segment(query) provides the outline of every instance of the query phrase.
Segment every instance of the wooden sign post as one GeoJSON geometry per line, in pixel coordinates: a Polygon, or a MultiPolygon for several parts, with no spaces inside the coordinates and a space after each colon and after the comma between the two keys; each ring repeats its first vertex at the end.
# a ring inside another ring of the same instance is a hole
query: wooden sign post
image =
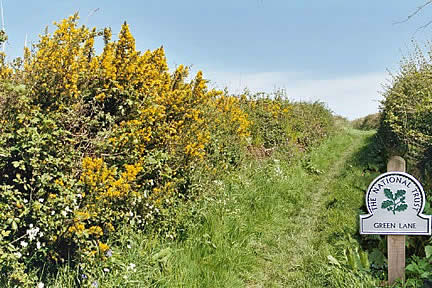
{"type": "Polygon", "coordinates": [[[366,204],[369,214],[365,215],[360,215],[360,234],[376,234],[387,235],[388,257],[388,276],[390,285],[398,279],[404,280],[405,264],[405,235],[431,235],[431,225],[432,221],[431,216],[422,214],[426,200],[422,185],[411,175],[405,172],[405,160],[398,156],[394,156],[389,161],[387,167],[388,172],[380,175],[372,181],[366,194],[366,204]]]}
{"type": "MultiPolygon", "coordinates": [[[[400,279],[405,280],[405,235],[387,235],[387,244],[388,266],[388,281],[390,285],[394,283],[396,279],[400,279]]],[[[406,164],[405,160],[401,157],[397,156],[393,156],[388,162],[387,167],[387,172],[397,171],[402,172],[406,172],[406,164]]]]}

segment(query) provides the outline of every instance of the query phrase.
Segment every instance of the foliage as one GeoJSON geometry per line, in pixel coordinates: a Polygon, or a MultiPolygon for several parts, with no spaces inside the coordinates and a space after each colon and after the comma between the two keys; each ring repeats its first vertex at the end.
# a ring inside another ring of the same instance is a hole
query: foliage
{"type": "MultiPolygon", "coordinates": [[[[408,172],[415,175],[422,183],[425,188],[427,200],[424,213],[430,214],[430,189],[432,185],[430,174],[431,170],[432,132],[430,124],[432,120],[432,76],[432,50],[429,43],[425,53],[418,45],[414,44],[414,53],[403,59],[398,72],[391,75],[391,81],[387,86],[383,94],[385,98],[383,102],[377,140],[377,144],[382,147],[382,156],[387,157],[393,155],[403,156],[407,161],[408,172]]],[[[422,287],[424,278],[428,278],[430,257],[429,237],[407,237],[407,258],[409,259],[407,267],[407,280],[403,287],[422,287]]],[[[385,201],[390,205],[386,208],[391,210],[390,202],[385,201]]],[[[398,208],[403,209],[402,205],[398,208]]]]}
{"type": "Polygon", "coordinates": [[[288,144],[290,135],[287,129],[292,122],[293,116],[291,112],[293,104],[290,103],[283,91],[277,91],[272,95],[261,93],[259,93],[252,95],[247,91],[241,97],[243,108],[250,115],[251,125],[251,145],[258,147],[270,148],[288,144]]]}
{"type": "Polygon", "coordinates": [[[337,282],[348,283],[350,282],[357,287],[373,287],[374,281],[370,274],[371,269],[370,268],[371,265],[368,258],[368,253],[361,250],[357,241],[351,238],[352,237],[348,234],[344,240],[338,242],[337,245],[343,251],[343,255],[337,258],[331,255],[327,257],[330,265],[331,265],[330,269],[331,273],[335,275],[333,279],[329,281],[333,285],[340,285],[342,284],[337,282]],[[338,279],[340,277],[343,279],[338,279]]]}
{"type": "Polygon", "coordinates": [[[414,254],[409,261],[411,263],[406,266],[407,281],[400,286],[404,287],[427,287],[431,284],[429,280],[431,279],[432,275],[432,263],[431,265],[432,257],[432,246],[428,245],[424,247],[425,257],[420,257],[414,254]]]}
{"type": "Polygon", "coordinates": [[[426,180],[426,186],[430,186],[427,175],[429,170],[430,154],[432,132],[430,123],[432,118],[432,92],[431,87],[432,63],[431,52],[425,55],[420,48],[416,45],[414,54],[402,60],[400,69],[397,74],[392,75],[392,80],[383,94],[385,98],[382,104],[382,110],[378,138],[379,143],[384,147],[384,151],[386,155],[397,155],[405,157],[408,161],[408,164],[412,166],[411,172],[422,180],[426,180]]]}
{"type": "MultiPolygon", "coordinates": [[[[4,54],[0,57],[0,285],[15,287],[34,287],[37,280],[54,274],[62,263],[79,272],[91,271],[93,266],[109,262],[112,255],[111,243],[115,243],[118,231],[126,227],[146,233],[155,233],[167,239],[176,239],[182,233],[183,201],[196,197],[203,190],[204,174],[212,181],[220,173],[238,166],[250,145],[264,145],[267,149],[296,144],[308,149],[330,134],[332,129],[332,115],[321,103],[292,103],[281,97],[246,95],[236,96],[207,88],[202,72],[189,79],[189,68],[179,64],[170,74],[163,48],[142,52],[136,50],[135,41],[127,24],[123,24],[117,40],[112,40],[111,29],[97,30],[78,25],[78,14],[55,24],[57,29],[51,34],[45,32],[32,50],[25,48],[23,58],[6,63],[4,54]],[[103,41],[103,51],[98,56],[95,51],[96,41],[103,41]]],[[[78,276],[74,281],[83,282],[78,276]]]]}
{"type": "Polygon", "coordinates": [[[292,120],[288,129],[292,140],[296,142],[301,148],[307,149],[317,144],[322,139],[330,136],[333,131],[334,124],[334,119],[331,112],[324,103],[320,102],[307,103],[305,102],[299,102],[292,106],[292,120]]]}
{"type": "Polygon", "coordinates": [[[378,113],[374,113],[376,114],[371,114],[361,118],[357,119],[353,121],[352,122],[353,127],[357,129],[364,130],[375,130],[379,128],[380,120],[380,114],[378,113]]]}

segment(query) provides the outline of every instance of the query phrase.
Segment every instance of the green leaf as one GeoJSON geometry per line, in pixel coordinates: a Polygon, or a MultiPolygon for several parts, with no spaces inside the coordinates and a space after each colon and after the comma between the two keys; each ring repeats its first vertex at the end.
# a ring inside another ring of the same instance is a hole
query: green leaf
{"type": "Polygon", "coordinates": [[[368,253],[363,251],[360,251],[359,253],[361,265],[362,265],[363,270],[368,271],[370,270],[370,263],[368,257],[368,253]]]}
{"type": "Polygon", "coordinates": [[[21,165],[25,162],[21,161],[13,161],[12,164],[14,168],[18,168],[19,166],[23,166],[21,165]]]}
{"type": "Polygon", "coordinates": [[[429,246],[429,245],[425,247],[425,250],[426,258],[430,258],[432,255],[432,246],[429,246]]]}
{"type": "Polygon", "coordinates": [[[373,264],[377,266],[382,267],[384,266],[386,260],[385,256],[383,252],[377,248],[374,248],[370,254],[369,255],[370,260],[373,264]]]}
{"type": "Polygon", "coordinates": [[[330,264],[332,264],[336,266],[339,266],[340,268],[340,264],[339,262],[336,258],[331,255],[328,255],[327,258],[330,264]]]}
{"type": "Polygon", "coordinates": [[[167,259],[172,255],[172,251],[171,248],[165,248],[160,251],[152,256],[152,259],[153,261],[166,262],[167,259]]]}
{"type": "Polygon", "coordinates": [[[385,196],[390,199],[394,200],[392,191],[389,189],[385,188],[384,191],[385,196]]]}
{"type": "Polygon", "coordinates": [[[418,267],[416,263],[409,263],[411,264],[407,265],[405,269],[407,270],[405,271],[413,272],[414,272],[414,273],[418,271],[418,267]]]}
{"type": "Polygon", "coordinates": [[[390,200],[384,200],[386,201],[382,202],[381,208],[382,208],[384,209],[389,207],[394,204],[394,202],[390,200]]]}
{"type": "Polygon", "coordinates": [[[400,212],[406,210],[408,207],[408,205],[406,204],[402,204],[400,205],[399,205],[393,210],[396,211],[400,212]]]}
{"type": "Polygon", "coordinates": [[[430,278],[431,273],[427,271],[423,271],[425,272],[421,273],[420,277],[424,279],[426,279],[430,278]]]}
{"type": "Polygon", "coordinates": [[[406,194],[406,191],[404,190],[398,190],[395,195],[395,197],[396,199],[406,194]]]}

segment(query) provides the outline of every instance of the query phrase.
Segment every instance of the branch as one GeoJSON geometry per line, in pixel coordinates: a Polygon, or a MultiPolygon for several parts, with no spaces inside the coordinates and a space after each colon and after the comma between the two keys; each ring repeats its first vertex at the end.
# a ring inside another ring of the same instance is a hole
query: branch
{"type": "Polygon", "coordinates": [[[413,34],[415,34],[420,30],[424,29],[430,25],[431,23],[432,25],[432,20],[430,21],[416,29],[415,33],[413,34]]]}
{"type": "MultiPolygon", "coordinates": [[[[428,1],[424,3],[424,4],[420,6],[411,14],[407,17],[407,19],[400,21],[395,22],[392,24],[400,24],[409,21],[412,17],[416,16],[419,12],[427,6],[431,4],[432,4],[432,0],[428,0],[428,1]]],[[[421,27],[426,28],[430,23],[429,21],[429,23],[421,27]]]]}
{"type": "Polygon", "coordinates": [[[89,13],[86,20],[86,25],[88,22],[90,17],[94,14],[99,11],[99,8],[95,8],[97,9],[94,9],[91,11],[89,13]]]}

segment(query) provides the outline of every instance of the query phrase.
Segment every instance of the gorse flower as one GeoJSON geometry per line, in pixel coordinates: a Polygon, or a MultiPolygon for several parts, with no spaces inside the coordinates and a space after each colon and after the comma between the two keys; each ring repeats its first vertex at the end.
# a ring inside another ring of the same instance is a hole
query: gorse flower
{"type": "Polygon", "coordinates": [[[109,246],[107,244],[100,242],[99,241],[98,245],[101,252],[104,253],[109,250],[109,246]]]}

